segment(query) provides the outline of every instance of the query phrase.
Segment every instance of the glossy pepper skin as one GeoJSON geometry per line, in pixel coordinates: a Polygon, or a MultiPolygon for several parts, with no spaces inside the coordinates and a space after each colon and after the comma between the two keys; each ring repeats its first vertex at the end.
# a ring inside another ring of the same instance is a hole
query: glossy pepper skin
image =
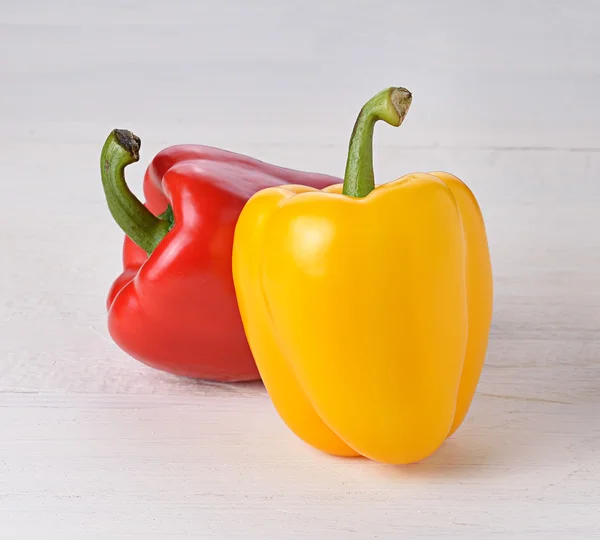
{"type": "Polygon", "coordinates": [[[130,132],[116,129],[109,136],[103,149],[101,161],[104,188],[110,211],[126,233],[123,254],[124,270],[111,287],[107,300],[109,333],[116,343],[131,356],[151,367],[178,375],[208,380],[227,382],[255,380],[260,378],[243,329],[232,279],[231,262],[234,228],[241,210],[251,195],[264,188],[299,183],[321,188],[339,182],[337,178],[285,169],[238,154],[215,148],[197,145],[183,145],[170,147],[158,153],[146,170],[144,181],[145,205],[135,198],[125,184],[124,167],[139,159],[140,140],[130,132]]]}
{"type": "Polygon", "coordinates": [[[298,185],[264,189],[250,199],[240,215],[234,236],[233,275],[244,326],[264,384],[282,419],[296,435],[315,448],[339,456],[364,456],[383,463],[407,464],[430,456],[462,424],[473,398],[485,358],[492,313],[493,284],[485,225],[477,202],[467,185],[448,173],[413,173],[375,188],[372,169],[372,135],[377,119],[399,126],[413,98],[406,89],[387,89],[373,98],[361,111],[351,141],[344,183],[317,190],[298,185]]]}

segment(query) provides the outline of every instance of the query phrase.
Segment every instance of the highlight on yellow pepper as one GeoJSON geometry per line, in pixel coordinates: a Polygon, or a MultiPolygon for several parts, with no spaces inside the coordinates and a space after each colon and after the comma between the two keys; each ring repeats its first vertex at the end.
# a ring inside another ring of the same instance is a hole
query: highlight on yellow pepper
{"type": "Polygon", "coordinates": [[[456,177],[445,172],[412,173],[375,187],[372,144],[374,125],[380,119],[393,126],[401,125],[412,101],[412,94],[404,88],[387,88],[371,99],[361,110],[352,133],[343,183],[321,190],[300,186],[270,187],[255,194],[245,205],[236,225],[232,260],[234,282],[245,332],[268,394],[283,421],[301,440],[326,453],[341,456],[363,456],[384,463],[407,464],[429,457],[459,428],[469,410],[485,359],[492,316],[493,286],[491,263],[484,221],[477,201],[470,189],[456,177]]]}

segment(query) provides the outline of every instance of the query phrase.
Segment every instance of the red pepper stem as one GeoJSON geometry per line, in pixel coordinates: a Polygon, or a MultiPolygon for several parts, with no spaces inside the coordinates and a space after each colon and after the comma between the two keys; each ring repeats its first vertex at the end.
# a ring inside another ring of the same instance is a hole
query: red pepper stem
{"type": "Polygon", "coordinates": [[[375,187],[373,167],[373,139],[374,125],[378,120],[382,120],[391,125],[397,127],[401,125],[409,109],[412,99],[412,93],[403,87],[396,88],[392,87],[380,92],[365,104],[358,115],[350,140],[343,187],[343,194],[354,197],[366,197],[375,187]]]}
{"type": "Polygon", "coordinates": [[[124,170],[127,165],[138,161],[141,142],[140,138],[126,130],[115,129],[109,135],[103,147],[101,154],[101,174],[104,191],[110,213],[120,227],[129,238],[149,255],[169,231],[170,223],[152,214],[144,205],[130,190],[127,185],[124,174],[124,170]]]}

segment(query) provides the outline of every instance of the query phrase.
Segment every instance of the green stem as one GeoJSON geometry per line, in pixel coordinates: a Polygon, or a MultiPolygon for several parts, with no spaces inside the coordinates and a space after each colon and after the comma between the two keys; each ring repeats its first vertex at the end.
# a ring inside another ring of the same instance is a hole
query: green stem
{"type": "Polygon", "coordinates": [[[350,141],[343,186],[343,194],[355,197],[366,197],[375,187],[373,168],[373,139],[374,125],[378,120],[382,120],[391,125],[396,127],[400,126],[404,119],[410,106],[412,99],[411,93],[405,88],[392,88],[383,90],[366,103],[361,110],[356,121],[350,141]]]}
{"type": "Polygon", "coordinates": [[[129,238],[149,255],[169,231],[171,225],[168,220],[158,218],[148,210],[143,204],[129,189],[126,183],[124,172],[126,166],[139,160],[139,154],[141,143],[140,138],[126,130],[115,129],[109,135],[103,147],[101,154],[101,174],[104,191],[109,210],[116,222],[129,238]]]}

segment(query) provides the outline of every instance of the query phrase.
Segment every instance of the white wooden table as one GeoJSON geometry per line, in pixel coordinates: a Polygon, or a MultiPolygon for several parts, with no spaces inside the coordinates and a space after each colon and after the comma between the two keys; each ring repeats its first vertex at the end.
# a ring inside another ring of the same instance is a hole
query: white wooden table
{"type": "Polygon", "coordinates": [[[600,46],[600,6],[593,2],[441,2],[275,2],[98,1],[82,3],[4,0],[0,5],[0,153],[3,196],[0,245],[0,536],[4,540],[222,538],[392,539],[403,538],[600,538],[600,126],[598,50],[600,46]],[[430,459],[409,467],[387,467],[363,460],[333,459],[307,448],[282,425],[260,384],[220,385],[181,380],[144,367],[120,351],[107,336],[103,299],[120,266],[121,233],[109,216],[100,186],[98,159],[102,143],[112,127],[130,128],[143,138],[141,162],[128,170],[132,187],[139,195],[143,169],[159,148],[182,142],[210,143],[295,168],[342,175],[347,141],[357,110],[374,93],[388,85],[405,85],[414,92],[413,107],[402,129],[376,128],[376,177],[380,183],[414,170],[447,169],[466,180],[479,198],[488,227],[496,284],[495,313],[487,362],[472,410],[461,430],[430,459]]]}

